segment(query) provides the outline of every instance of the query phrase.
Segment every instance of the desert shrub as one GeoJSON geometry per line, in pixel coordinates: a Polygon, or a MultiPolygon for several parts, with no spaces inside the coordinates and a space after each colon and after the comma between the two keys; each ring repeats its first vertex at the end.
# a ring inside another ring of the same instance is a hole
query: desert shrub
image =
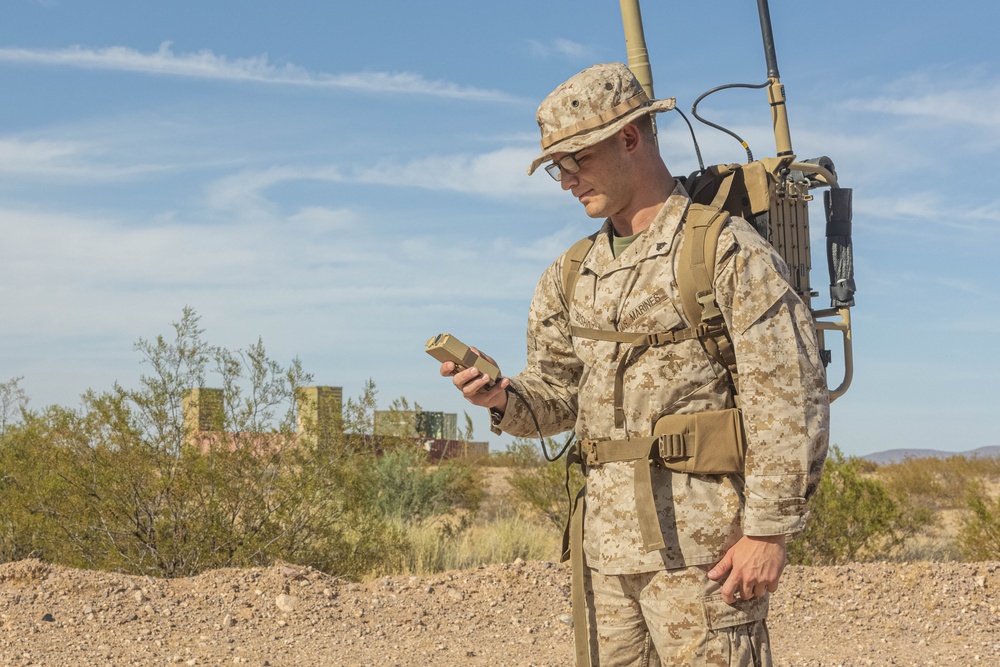
{"type": "Polygon", "coordinates": [[[502,451],[491,453],[488,464],[495,467],[514,468],[533,467],[538,465],[543,460],[536,442],[522,438],[516,438],[502,451]]]}
{"type": "MultiPolygon", "coordinates": [[[[531,441],[517,440],[508,447],[509,455],[515,466],[507,482],[511,485],[513,500],[530,511],[538,514],[557,526],[564,526],[569,508],[569,498],[575,498],[585,481],[578,465],[571,466],[567,492],[566,468],[565,457],[553,462],[546,461],[535,444],[531,441]]],[[[554,456],[562,447],[551,442],[547,444],[550,455],[554,456]]]]}
{"type": "Polygon", "coordinates": [[[24,377],[15,377],[7,381],[0,383],[0,438],[5,433],[9,425],[13,425],[23,413],[30,400],[26,393],[18,384],[24,377]]]}
{"type": "Polygon", "coordinates": [[[931,520],[932,514],[925,509],[910,504],[905,495],[895,496],[884,483],[865,474],[871,465],[854,457],[844,457],[838,448],[833,447],[827,460],[819,487],[811,502],[811,516],[803,535],[789,543],[789,559],[793,564],[816,565],[840,564],[853,561],[879,558],[903,542],[931,520]]]}
{"type": "Polygon", "coordinates": [[[986,494],[981,483],[976,482],[969,485],[967,492],[967,503],[970,513],[964,519],[958,535],[958,540],[963,556],[970,561],[1000,560],[1000,499],[993,500],[986,494]]]}
{"type": "Polygon", "coordinates": [[[73,467],[73,452],[80,444],[72,442],[72,436],[79,431],[79,419],[74,412],[55,407],[47,409],[44,414],[26,413],[22,422],[8,427],[0,441],[0,559],[7,561],[41,555],[40,547],[46,543],[61,544],[64,536],[57,533],[54,529],[59,517],[69,515],[74,509],[74,489],[65,477],[65,472],[73,467]]]}
{"type": "Polygon", "coordinates": [[[327,572],[355,577],[402,560],[400,532],[368,501],[369,482],[363,449],[369,442],[346,434],[354,419],[366,419],[374,402],[374,387],[352,405],[342,431],[295,442],[298,389],[311,379],[296,360],[285,368],[269,358],[261,342],[234,352],[205,343],[195,312],[186,308],[172,339],[140,340],[135,347],[151,371],[141,376],[137,390],[116,385],[108,393],[86,392],[79,410],[56,408],[26,414],[22,422],[8,427],[0,442],[0,555],[9,559],[33,553],[60,564],[160,576],[187,576],[212,568],[268,565],[277,558],[312,566],[327,572]],[[211,371],[223,389],[224,423],[218,438],[193,442],[184,427],[182,397],[184,389],[202,387],[211,371]]]}
{"type": "Polygon", "coordinates": [[[508,563],[518,559],[555,561],[559,556],[562,530],[550,525],[545,525],[512,510],[484,520],[480,519],[457,530],[449,529],[447,525],[419,522],[400,525],[408,545],[402,571],[407,574],[422,575],[495,563],[508,563]]]}
{"type": "Polygon", "coordinates": [[[967,506],[968,480],[1000,478],[1000,458],[953,456],[945,458],[932,457],[910,458],[900,462],[878,467],[878,477],[883,480],[894,495],[906,495],[915,503],[931,510],[950,509],[963,509],[967,506]]]}
{"type": "Polygon", "coordinates": [[[399,520],[404,523],[421,521],[436,516],[449,515],[460,509],[475,511],[478,507],[483,495],[479,478],[473,465],[457,460],[450,460],[436,466],[431,466],[424,451],[411,445],[402,444],[373,460],[370,492],[373,504],[385,517],[399,520]]]}

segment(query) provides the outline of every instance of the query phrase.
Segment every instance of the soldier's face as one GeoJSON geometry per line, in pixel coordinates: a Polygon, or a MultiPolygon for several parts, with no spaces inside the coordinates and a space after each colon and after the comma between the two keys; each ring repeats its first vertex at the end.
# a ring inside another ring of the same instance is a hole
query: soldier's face
{"type": "MultiPolygon", "coordinates": [[[[574,174],[562,173],[560,183],[562,188],[571,192],[583,205],[588,216],[594,218],[612,217],[623,208],[622,196],[623,174],[621,157],[618,152],[620,133],[578,152],[574,155],[580,169],[574,174]]],[[[558,154],[553,157],[558,160],[563,154],[558,154]]]]}

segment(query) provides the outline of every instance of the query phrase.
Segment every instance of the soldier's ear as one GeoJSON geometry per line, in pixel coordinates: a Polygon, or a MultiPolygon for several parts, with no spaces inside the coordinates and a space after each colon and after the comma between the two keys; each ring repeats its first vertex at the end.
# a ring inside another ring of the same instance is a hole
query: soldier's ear
{"type": "Polygon", "coordinates": [[[620,132],[623,139],[623,146],[627,152],[632,152],[636,150],[641,143],[642,135],[636,124],[632,123],[629,123],[624,126],[620,132]]]}

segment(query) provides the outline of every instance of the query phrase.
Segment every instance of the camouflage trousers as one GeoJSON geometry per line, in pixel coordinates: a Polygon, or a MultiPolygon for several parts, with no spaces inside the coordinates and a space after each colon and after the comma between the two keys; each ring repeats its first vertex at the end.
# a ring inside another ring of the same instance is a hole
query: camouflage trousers
{"type": "Polygon", "coordinates": [[[725,604],[719,592],[719,584],[706,578],[710,566],[625,575],[602,575],[589,567],[585,576],[592,667],[654,667],[658,665],[768,667],[772,665],[766,621],[768,598],[725,604]]]}

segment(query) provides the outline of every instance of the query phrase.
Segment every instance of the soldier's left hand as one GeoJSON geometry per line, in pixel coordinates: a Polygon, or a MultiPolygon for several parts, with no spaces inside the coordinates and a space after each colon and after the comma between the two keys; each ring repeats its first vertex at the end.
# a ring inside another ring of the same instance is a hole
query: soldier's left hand
{"type": "Polygon", "coordinates": [[[707,576],[714,581],[722,581],[721,592],[723,600],[728,604],[732,604],[738,599],[748,600],[761,597],[767,592],[777,591],[779,580],[786,563],[786,539],[784,535],[777,536],[756,537],[744,536],[726,552],[722,560],[709,571],[707,576]]]}

